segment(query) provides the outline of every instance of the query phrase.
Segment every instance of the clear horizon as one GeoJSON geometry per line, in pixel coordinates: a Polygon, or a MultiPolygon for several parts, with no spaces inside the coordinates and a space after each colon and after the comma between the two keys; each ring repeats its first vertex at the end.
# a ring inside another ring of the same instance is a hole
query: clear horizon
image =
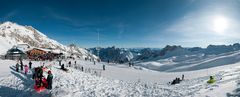
{"type": "Polygon", "coordinates": [[[180,45],[183,47],[202,47],[204,48],[211,44],[214,45],[226,45],[238,43],[240,39],[238,36],[240,36],[240,19],[238,18],[240,15],[240,0],[170,0],[130,0],[92,0],[88,1],[84,0],[53,0],[44,2],[39,0],[34,1],[26,0],[21,1],[15,0],[6,1],[1,1],[2,5],[0,8],[0,21],[3,22],[8,21],[15,22],[21,25],[28,25],[32,26],[49,37],[63,44],[67,45],[73,43],[83,48],[102,47],[109,47],[114,46],[120,48],[162,48],[168,45],[180,45]],[[98,31],[100,37],[98,46],[98,31]]]}

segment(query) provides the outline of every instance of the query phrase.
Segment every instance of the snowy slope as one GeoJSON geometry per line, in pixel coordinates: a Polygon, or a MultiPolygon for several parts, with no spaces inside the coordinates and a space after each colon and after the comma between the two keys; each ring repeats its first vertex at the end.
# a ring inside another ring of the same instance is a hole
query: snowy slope
{"type": "Polygon", "coordinates": [[[205,69],[220,66],[232,64],[239,62],[240,62],[240,51],[232,51],[234,52],[229,52],[216,55],[204,55],[198,54],[189,56],[189,55],[178,56],[174,56],[169,58],[156,60],[157,61],[140,62],[136,63],[136,65],[142,67],[158,71],[165,71],[169,72],[180,71],[191,71],[205,69]]]}
{"type": "Polygon", "coordinates": [[[51,48],[56,49],[63,52],[68,53],[75,52],[83,56],[84,57],[88,56],[91,57],[95,57],[95,56],[89,53],[88,52],[88,51],[82,48],[71,49],[70,47],[66,46],[65,46],[54,40],[49,38],[45,35],[39,31],[34,28],[30,26],[22,26],[15,23],[9,22],[5,22],[2,24],[0,24],[0,43],[2,44],[0,47],[0,55],[4,55],[8,49],[9,49],[13,46],[18,44],[22,44],[24,43],[29,45],[32,47],[47,48],[51,48]]]}
{"type": "MultiPolygon", "coordinates": [[[[57,68],[60,66],[54,65],[55,62],[46,62],[46,65],[53,64],[52,70],[54,76],[53,83],[53,89],[50,91],[44,91],[40,93],[34,92],[33,87],[34,82],[31,78],[31,72],[27,75],[20,73],[14,71],[14,66],[11,64],[15,61],[0,60],[1,63],[6,64],[2,66],[5,70],[0,72],[1,75],[0,80],[0,97],[44,97],[48,96],[55,97],[104,97],[108,96],[121,97],[144,97],[154,97],[158,96],[163,97],[206,97],[204,96],[213,97],[224,97],[228,94],[229,95],[240,95],[235,91],[239,88],[238,86],[240,70],[239,63],[228,66],[223,66],[220,68],[218,67],[205,70],[200,70],[188,72],[184,72],[186,80],[176,85],[170,85],[166,83],[147,81],[137,80],[127,81],[129,75],[125,75],[125,78],[120,79],[111,79],[111,77],[114,78],[114,73],[117,77],[122,75],[118,75],[124,72],[133,73],[133,75],[138,76],[139,74],[134,72],[142,71],[134,69],[119,67],[107,65],[107,71],[103,71],[101,76],[90,73],[88,71],[82,72],[79,69],[69,68],[71,72],[67,73],[57,68]],[[213,75],[217,81],[215,84],[210,85],[205,82],[209,79],[209,75],[213,75]],[[205,72],[208,71],[208,73],[205,72]]],[[[148,73],[156,74],[157,75],[161,75],[160,80],[164,79],[170,81],[176,76],[180,76],[178,72],[174,73],[152,72],[148,72],[140,73],[141,77],[147,79],[153,79],[157,76],[148,76],[148,73]]],[[[92,68],[101,69],[97,67],[99,64],[93,66],[93,63],[84,61],[79,61],[77,66],[81,66],[86,63],[92,68]]],[[[41,63],[37,62],[33,62],[33,65],[36,66],[41,63]]]]}

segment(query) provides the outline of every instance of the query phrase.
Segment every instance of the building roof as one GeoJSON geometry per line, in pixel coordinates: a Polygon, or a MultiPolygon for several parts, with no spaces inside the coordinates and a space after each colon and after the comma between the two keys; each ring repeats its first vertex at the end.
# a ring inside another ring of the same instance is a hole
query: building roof
{"type": "Polygon", "coordinates": [[[25,54],[25,53],[17,48],[12,48],[8,50],[7,53],[8,54],[25,54]]]}

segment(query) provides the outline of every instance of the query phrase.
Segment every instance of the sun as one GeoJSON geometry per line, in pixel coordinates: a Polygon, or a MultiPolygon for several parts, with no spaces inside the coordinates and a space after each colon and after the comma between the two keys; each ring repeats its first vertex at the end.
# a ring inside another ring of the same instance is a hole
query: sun
{"type": "Polygon", "coordinates": [[[218,16],[214,18],[213,21],[213,29],[216,33],[220,34],[224,34],[224,33],[228,27],[228,22],[227,18],[226,18],[222,16],[218,16]]]}

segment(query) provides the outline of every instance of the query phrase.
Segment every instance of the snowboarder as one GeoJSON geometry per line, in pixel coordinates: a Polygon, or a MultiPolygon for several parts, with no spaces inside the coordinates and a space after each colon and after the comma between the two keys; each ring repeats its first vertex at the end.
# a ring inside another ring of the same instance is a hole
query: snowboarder
{"type": "Polygon", "coordinates": [[[24,66],[25,74],[29,73],[28,72],[28,68],[29,69],[27,65],[24,66]]]}
{"type": "Polygon", "coordinates": [[[17,62],[16,67],[16,71],[19,72],[19,64],[17,62]]]}
{"type": "Polygon", "coordinates": [[[30,60],[29,65],[29,69],[33,68],[32,67],[32,62],[30,60]]]}
{"type": "Polygon", "coordinates": [[[209,84],[215,83],[217,81],[212,77],[214,76],[210,76],[210,79],[206,82],[209,84]]]}
{"type": "Polygon", "coordinates": [[[48,71],[47,82],[48,84],[47,89],[50,89],[51,91],[52,87],[52,82],[53,76],[51,72],[52,71],[48,71]]]}
{"type": "Polygon", "coordinates": [[[105,70],[105,65],[103,63],[103,70],[105,70]]]}

